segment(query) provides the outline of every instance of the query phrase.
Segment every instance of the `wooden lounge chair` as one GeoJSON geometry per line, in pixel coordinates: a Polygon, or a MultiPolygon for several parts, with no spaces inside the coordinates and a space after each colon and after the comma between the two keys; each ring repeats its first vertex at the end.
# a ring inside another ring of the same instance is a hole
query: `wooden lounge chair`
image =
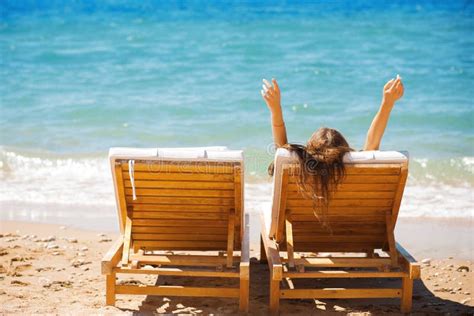
{"type": "Polygon", "coordinates": [[[270,312],[278,312],[280,299],[305,298],[309,299],[346,298],[401,298],[401,311],[406,312],[411,311],[413,280],[420,277],[420,266],[395,240],[394,230],[408,172],[408,155],[398,152],[369,151],[346,153],[346,176],[341,185],[333,191],[327,213],[327,226],[322,225],[314,214],[313,202],[299,191],[296,178],[299,171],[296,158],[289,151],[279,148],[276,153],[275,162],[273,204],[271,210],[262,213],[261,254],[262,261],[267,260],[270,270],[270,312]],[[321,286],[311,289],[295,287],[299,278],[325,279],[330,278],[401,278],[402,282],[401,288],[327,288],[321,286]],[[279,288],[283,280],[286,288],[279,288]]]}
{"type": "Polygon", "coordinates": [[[231,151],[223,147],[208,147],[210,148],[154,149],[112,148],[109,153],[114,183],[121,235],[102,259],[102,273],[106,275],[106,305],[114,305],[116,294],[122,294],[212,297],[238,298],[240,310],[247,311],[249,299],[249,239],[248,218],[244,216],[243,183],[243,151],[231,151]],[[121,285],[116,282],[116,274],[144,274],[185,277],[236,278],[236,287],[145,286],[121,285]]]}

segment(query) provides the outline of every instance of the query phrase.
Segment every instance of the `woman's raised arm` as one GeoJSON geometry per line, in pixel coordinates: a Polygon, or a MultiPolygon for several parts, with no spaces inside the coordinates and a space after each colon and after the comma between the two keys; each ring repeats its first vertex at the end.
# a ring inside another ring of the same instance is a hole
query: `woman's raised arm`
{"type": "Polygon", "coordinates": [[[367,134],[366,141],[364,146],[364,150],[378,150],[380,146],[381,141],[390,116],[391,111],[396,101],[402,97],[404,92],[404,88],[400,78],[397,74],[397,79],[392,79],[386,83],[383,89],[383,97],[381,105],[379,109],[372,122],[367,134]]]}
{"type": "Polygon", "coordinates": [[[287,143],[287,137],[286,130],[281,107],[281,101],[280,90],[277,82],[274,78],[271,85],[266,79],[263,79],[263,83],[261,92],[262,96],[268,107],[271,113],[271,119],[273,138],[275,145],[277,148],[281,147],[287,143]]]}

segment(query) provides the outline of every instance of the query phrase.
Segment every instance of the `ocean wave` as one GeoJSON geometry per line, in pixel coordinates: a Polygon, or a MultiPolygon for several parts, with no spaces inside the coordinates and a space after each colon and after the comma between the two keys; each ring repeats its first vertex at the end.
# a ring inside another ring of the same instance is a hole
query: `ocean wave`
{"type": "MultiPolygon", "coordinates": [[[[35,205],[43,210],[45,205],[56,205],[56,209],[81,206],[97,209],[101,206],[109,210],[114,209],[115,203],[110,168],[106,155],[90,157],[67,157],[42,153],[24,153],[0,148],[0,201],[3,211],[9,205],[35,205]]],[[[399,216],[467,217],[473,217],[473,193],[474,157],[461,157],[442,160],[422,159],[416,158],[411,160],[409,177],[399,216]]],[[[245,193],[246,209],[251,212],[256,212],[269,207],[272,189],[269,177],[250,170],[246,175],[246,189],[245,193]]]]}
{"type": "Polygon", "coordinates": [[[115,203],[110,169],[106,158],[67,158],[30,156],[10,151],[0,150],[0,157],[0,202],[26,202],[39,204],[54,203],[69,205],[73,204],[90,205],[111,205],[115,203]]]}
{"type": "Polygon", "coordinates": [[[447,184],[453,186],[474,186],[474,157],[456,157],[458,158],[437,159],[417,158],[411,159],[409,169],[409,183],[415,185],[429,184],[430,185],[447,184]]]}

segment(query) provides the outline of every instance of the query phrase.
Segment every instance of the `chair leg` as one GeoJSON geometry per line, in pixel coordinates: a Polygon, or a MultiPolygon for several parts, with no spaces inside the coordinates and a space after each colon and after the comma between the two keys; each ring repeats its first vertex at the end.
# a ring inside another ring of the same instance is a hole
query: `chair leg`
{"type": "Polygon", "coordinates": [[[249,307],[249,279],[241,279],[240,282],[240,291],[239,306],[239,310],[242,312],[246,312],[247,314],[249,307]]]}
{"type": "Polygon", "coordinates": [[[402,278],[402,288],[401,307],[401,311],[404,313],[408,313],[411,311],[412,307],[413,286],[413,281],[415,280],[408,278],[410,277],[406,277],[402,278]]]}
{"type": "Polygon", "coordinates": [[[275,315],[277,315],[279,310],[280,290],[280,280],[275,280],[271,279],[270,282],[270,302],[269,306],[270,314],[275,315]]]}
{"type": "Polygon", "coordinates": [[[260,236],[260,263],[266,263],[268,262],[267,259],[264,245],[262,236],[260,236]]]}
{"type": "Polygon", "coordinates": [[[106,275],[106,305],[109,305],[114,306],[115,304],[115,289],[116,275],[113,271],[111,274],[106,275]]]}

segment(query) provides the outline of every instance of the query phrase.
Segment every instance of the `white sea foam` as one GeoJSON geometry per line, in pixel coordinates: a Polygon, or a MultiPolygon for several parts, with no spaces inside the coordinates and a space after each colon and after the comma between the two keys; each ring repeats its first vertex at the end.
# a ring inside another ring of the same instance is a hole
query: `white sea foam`
{"type": "Polygon", "coordinates": [[[0,202],[17,202],[41,204],[55,203],[65,205],[79,204],[84,205],[114,205],[114,201],[111,174],[106,157],[96,158],[81,158],[77,159],[67,158],[45,158],[31,157],[4,150],[1,154],[0,185],[0,202]]]}
{"type": "Polygon", "coordinates": [[[471,174],[474,174],[474,157],[463,157],[462,159],[462,163],[468,168],[471,174]]]}
{"type": "Polygon", "coordinates": [[[408,184],[404,194],[400,210],[400,216],[416,216],[433,217],[474,217],[474,200],[472,186],[431,185],[425,186],[408,184]]]}
{"type": "MultiPolygon", "coordinates": [[[[115,216],[115,203],[110,169],[106,156],[89,158],[39,157],[35,155],[21,154],[11,151],[1,150],[0,155],[0,217],[12,219],[28,219],[33,220],[50,216],[64,218],[78,216],[71,213],[83,208],[88,209],[84,216],[91,218],[99,218],[115,216]]],[[[472,217],[474,213],[473,187],[470,180],[474,164],[472,156],[459,159],[455,159],[454,163],[446,162],[436,164],[427,159],[415,160],[410,166],[410,176],[401,207],[400,216],[457,217],[472,217]],[[449,174],[456,178],[462,177],[461,181],[450,181],[449,174]],[[446,166],[450,166],[448,171],[446,166]]],[[[263,181],[261,175],[257,176],[248,173],[246,180],[245,205],[248,212],[257,212],[270,206],[272,189],[269,179],[263,181]]]]}

